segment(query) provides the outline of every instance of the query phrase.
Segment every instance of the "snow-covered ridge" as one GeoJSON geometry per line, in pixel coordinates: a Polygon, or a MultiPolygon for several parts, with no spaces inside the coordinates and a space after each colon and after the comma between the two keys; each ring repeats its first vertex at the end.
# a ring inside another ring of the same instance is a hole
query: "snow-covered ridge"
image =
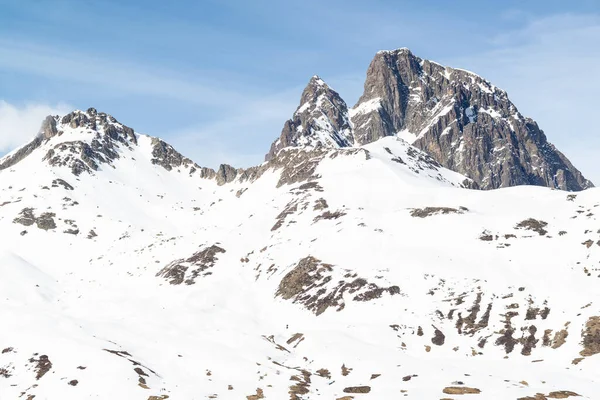
{"type": "Polygon", "coordinates": [[[120,156],[91,173],[73,174],[69,167],[49,166],[34,153],[11,167],[0,171],[0,271],[6,279],[0,281],[0,393],[10,399],[24,394],[38,398],[74,398],[183,399],[296,398],[303,400],[349,396],[392,398],[400,392],[413,399],[444,398],[451,387],[478,389],[481,398],[516,398],[567,390],[593,400],[598,383],[594,317],[599,316],[597,286],[600,265],[597,226],[600,194],[594,189],[576,195],[537,187],[511,188],[488,192],[463,189],[464,177],[440,166],[431,156],[392,136],[357,148],[284,148],[272,160],[252,170],[225,172],[236,176],[223,186],[214,179],[201,179],[173,162],[171,171],[153,162],[153,138],[138,134],[136,145],[119,142],[120,156]]]}
{"type": "MultiPolygon", "coordinates": [[[[336,400],[473,398],[478,399],[598,398],[600,355],[600,189],[570,193],[534,185],[480,191],[473,179],[444,167],[438,156],[450,157],[456,170],[472,156],[497,155],[494,164],[517,151],[500,138],[477,140],[485,126],[501,129],[506,120],[511,124],[510,138],[531,121],[520,117],[495,89],[453,70],[456,85],[447,86],[446,68],[422,63],[423,74],[407,72],[406,101],[395,102],[370,79],[361,113],[349,110],[340,96],[315,76],[304,91],[299,106],[272,147],[271,157],[261,165],[244,169],[223,165],[216,170],[203,168],[160,139],[142,135],[108,115],[92,109],[46,119],[35,139],[0,161],[0,399],[245,399],[336,400]],[[430,139],[447,147],[420,149],[408,143],[430,139]],[[401,121],[405,129],[381,136],[375,135],[401,121]],[[356,139],[363,126],[372,128],[365,144],[356,139]],[[491,144],[479,153],[479,143],[491,144]],[[444,90],[431,93],[438,83],[444,90]]],[[[528,162],[535,168],[547,168],[535,152],[528,162]]],[[[548,142],[541,150],[552,153],[548,142]]]]}

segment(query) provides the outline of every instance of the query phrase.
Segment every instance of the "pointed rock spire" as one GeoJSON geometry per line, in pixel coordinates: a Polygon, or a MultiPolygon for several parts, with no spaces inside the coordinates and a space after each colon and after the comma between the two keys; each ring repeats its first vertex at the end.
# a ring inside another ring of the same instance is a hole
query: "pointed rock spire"
{"type": "Polygon", "coordinates": [[[274,157],[281,148],[290,147],[308,146],[315,147],[321,146],[334,147],[345,147],[352,146],[354,142],[346,103],[342,100],[338,93],[333,90],[319,77],[315,75],[310,80],[302,94],[300,104],[294,113],[291,119],[285,122],[281,135],[271,146],[270,151],[266,154],[265,159],[267,161],[274,157]]]}

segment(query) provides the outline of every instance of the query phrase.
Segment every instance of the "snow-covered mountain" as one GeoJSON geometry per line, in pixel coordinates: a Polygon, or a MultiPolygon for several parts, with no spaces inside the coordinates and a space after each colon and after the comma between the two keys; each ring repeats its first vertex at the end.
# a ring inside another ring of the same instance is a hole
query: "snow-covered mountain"
{"type": "Polygon", "coordinates": [[[368,68],[363,94],[355,106],[349,110],[339,95],[319,79],[313,78],[307,88],[293,119],[287,122],[280,137],[272,146],[267,159],[282,147],[310,144],[307,137],[318,137],[321,144],[336,147],[344,147],[367,144],[387,136],[398,136],[428,153],[443,166],[469,177],[483,190],[520,185],[535,185],[577,191],[594,186],[571,163],[565,156],[552,145],[534,120],[522,116],[505,91],[472,72],[448,67],[415,56],[409,49],[378,52],[368,68]],[[313,130],[320,133],[313,136],[313,130]]]}
{"type": "Polygon", "coordinates": [[[286,121],[280,137],[273,143],[269,152],[265,158],[268,162],[279,150],[288,147],[319,147],[319,146],[336,148],[351,147],[354,143],[354,139],[347,106],[338,93],[333,90],[318,76],[313,76],[301,96],[301,104],[295,112],[292,119],[286,121]]]}
{"type": "Polygon", "coordinates": [[[598,399],[600,356],[600,189],[591,188],[575,194],[539,186],[520,186],[487,191],[474,190],[475,181],[443,167],[438,160],[393,134],[363,143],[357,139],[356,106],[352,111],[316,76],[303,95],[303,103],[287,126],[285,141],[277,143],[265,164],[243,170],[224,165],[214,170],[198,165],[161,140],[141,134],[94,108],[46,119],[35,139],[0,160],[0,399],[106,399],[338,399],[527,399],[576,398],[598,399]]]}

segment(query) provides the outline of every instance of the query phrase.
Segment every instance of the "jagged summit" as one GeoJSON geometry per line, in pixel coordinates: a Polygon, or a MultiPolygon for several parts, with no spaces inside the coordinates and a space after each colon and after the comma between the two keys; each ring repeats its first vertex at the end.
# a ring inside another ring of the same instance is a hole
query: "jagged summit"
{"type": "Polygon", "coordinates": [[[348,107],[338,93],[332,89],[319,77],[315,75],[310,80],[302,94],[300,104],[290,120],[286,121],[280,137],[274,142],[265,158],[268,162],[278,151],[286,147],[296,147],[300,146],[315,147],[323,146],[336,148],[353,146],[354,142],[348,114],[348,107]]]}
{"type": "Polygon", "coordinates": [[[138,133],[107,113],[99,112],[94,108],[90,108],[85,111],[76,110],[63,116],[47,116],[42,123],[39,132],[30,142],[0,159],[0,171],[13,167],[19,163],[26,161],[34,164],[39,163],[55,168],[67,168],[75,177],[86,173],[92,175],[104,168],[114,169],[119,160],[131,160],[137,165],[128,167],[143,168],[142,164],[147,163],[151,166],[159,166],[168,171],[176,171],[205,179],[216,179],[219,185],[233,180],[235,168],[225,164],[221,165],[217,171],[210,168],[202,167],[180,153],[162,139],[138,133]]]}
{"type": "Polygon", "coordinates": [[[419,58],[407,50],[378,53],[369,66],[362,96],[351,112],[355,138],[360,143],[367,143],[384,136],[398,135],[431,155],[444,166],[470,177],[484,189],[521,185],[537,185],[570,190],[581,190],[592,186],[570,162],[567,158],[548,142],[543,132],[532,119],[523,117],[505,92],[473,72],[443,66],[437,63],[419,58]]]}
{"type": "Polygon", "coordinates": [[[570,162],[565,156],[552,145],[534,120],[522,116],[505,91],[473,72],[444,66],[438,63],[417,57],[407,47],[394,50],[384,50],[377,52],[367,71],[363,94],[354,107],[348,109],[338,94],[314,77],[303,94],[301,104],[291,120],[286,123],[279,139],[275,141],[266,157],[268,159],[283,147],[324,145],[334,147],[344,147],[368,144],[383,137],[396,135],[428,153],[439,163],[474,180],[481,189],[489,189],[520,185],[539,185],[571,191],[582,190],[593,186],[570,162]],[[324,108],[322,104],[334,104],[335,107],[324,108]]]}
{"type": "MultiPolygon", "coordinates": [[[[199,167],[166,142],[131,130],[110,116],[91,110],[48,117],[34,140],[0,161],[0,185],[0,398],[5,399],[117,399],[140,400],[190,399],[356,399],[440,399],[472,394],[474,399],[598,398],[600,358],[600,188],[575,194],[533,186],[491,191],[463,190],[476,182],[440,165],[435,156],[408,144],[413,131],[385,136],[364,145],[357,141],[351,120],[389,108],[389,99],[371,96],[350,111],[326,84],[315,77],[306,90],[290,126],[308,130],[323,142],[289,131],[298,145],[281,148],[268,162],[243,170],[223,165],[216,171],[199,167]],[[342,147],[332,139],[345,126],[349,144],[342,147]]],[[[450,85],[427,76],[450,70],[421,66],[418,88],[434,97],[438,86],[452,93],[450,85]]],[[[454,122],[442,139],[461,123],[464,136],[488,115],[483,106],[454,122]]],[[[405,108],[403,127],[418,122],[412,114],[418,109],[417,83],[408,86],[414,99],[405,108]]],[[[488,140],[486,130],[499,124],[492,116],[475,140],[488,140]]],[[[470,79],[460,89],[466,99],[475,97],[470,79]]],[[[455,102],[438,96],[441,107],[455,102]]],[[[496,112],[506,103],[497,99],[496,112]]]]}
{"type": "Polygon", "coordinates": [[[410,49],[407,47],[403,47],[399,48],[390,50],[381,50],[377,51],[376,55],[383,54],[391,54],[404,52],[408,53],[412,53],[410,49]]]}

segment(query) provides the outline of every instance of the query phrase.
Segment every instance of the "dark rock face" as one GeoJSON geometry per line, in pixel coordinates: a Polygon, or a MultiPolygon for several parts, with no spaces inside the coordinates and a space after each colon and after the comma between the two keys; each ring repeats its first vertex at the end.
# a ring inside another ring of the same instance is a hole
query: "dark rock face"
{"type": "Polygon", "coordinates": [[[48,116],[44,120],[37,135],[34,139],[11,155],[6,157],[0,161],[0,171],[4,169],[9,168],[16,164],[28,156],[46,140],[50,139],[58,134],[57,125],[57,121],[58,117],[48,116]]]}
{"type": "MultiPolygon", "coordinates": [[[[46,152],[43,158],[50,166],[68,167],[74,175],[78,176],[85,172],[90,174],[100,169],[103,164],[110,165],[122,156],[124,151],[133,149],[138,143],[137,135],[133,129],[121,123],[109,115],[90,107],[87,111],[75,111],[62,117],[56,116],[49,116],[45,118],[35,139],[12,154],[0,160],[0,170],[12,167],[44,144],[48,144],[44,150],[46,152]],[[62,136],[67,129],[80,129],[82,134],[89,137],[85,140],[64,140],[67,136],[62,136]],[[52,141],[57,137],[61,137],[62,141],[52,141]]],[[[151,162],[164,168],[169,171],[180,168],[189,168],[190,175],[197,172],[200,178],[207,179],[217,179],[217,173],[212,169],[199,166],[189,159],[183,156],[170,145],[158,138],[152,138],[151,142],[152,152],[151,162]]]]}
{"type": "Polygon", "coordinates": [[[35,376],[36,380],[40,379],[51,369],[53,364],[49,359],[47,355],[42,355],[37,358],[33,357],[29,359],[29,363],[31,363],[35,372],[35,376]]]}
{"type": "Polygon", "coordinates": [[[386,136],[397,135],[428,154],[442,166],[471,178],[465,185],[472,188],[489,189],[520,185],[537,185],[572,191],[582,190],[594,186],[570,162],[565,156],[549,143],[535,121],[521,115],[506,93],[478,75],[464,70],[450,68],[415,56],[407,49],[378,52],[368,68],[363,95],[350,111],[342,99],[318,77],[313,77],[302,95],[300,105],[291,119],[286,122],[280,136],[272,145],[265,159],[270,160],[284,147],[336,148],[367,144],[386,136]]]}
{"type": "Polygon", "coordinates": [[[3,158],[0,162],[0,171],[11,167],[15,165],[22,160],[28,156],[43,143],[44,137],[43,135],[39,135],[27,144],[19,149],[14,153],[3,158]]]}
{"type": "Polygon", "coordinates": [[[79,141],[66,141],[58,143],[49,149],[44,158],[51,166],[64,166],[69,167],[74,175],[79,175],[84,172],[97,171],[102,164],[110,164],[120,157],[119,152],[120,147],[129,148],[137,143],[136,135],[132,129],[120,123],[113,117],[104,113],[98,113],[95,109],[91,108],[85,112],[75,111],[60,118],[49,116],[44,120],[38,137],[23,149],[32,148],[29,152],[23,153],[15,163],[27,156],[36,148],[57,136],[63,135],[64,128],[81,129],[87,132],[92,138],[91,142],[79,141]]]}
{"type": "Polygon", "coordinates": [[[44,139],[49,139],[54,136],[58,133],[57,128],[56,122],[57,122],[55,118],[51,116],[47,116],[43,122],[39,132],[43,135],[44,139]]]}
{"type": "Polygon", "coordinates": [[[348,113],[347,105],[336,92],[317,76],[313,76],[302,94],[300,104],[290,120],[286,121],[280,137],[272,144],[269,152],[265,157],[266,162],[271,159],[283,148],[287,147],[308,146],[317,147],[321,146],[330,147],[348,147],[354,144],[348,113]]]}
{"type": "Polygon", "coordinates": [[[52,230],[56,228],[56,224],[54,220],[55,214],[50,212],[45,212],[40,215],[36,217],[35,213],[33,208],[24,208],[20,213],[13,221],[13,223],[17,223],[26,226],[31,226],[35,223],[39,229],[46,230],[52,230]]]}
{"type": "Polygon", "coordinates": [[[400,288],[396,286],[384,287],[371,283],[349,270],[343,270],[343,276],[345,280],[334,281],[333,276],[334,266],[321,261],[311,256],[302,259],[284,276],[275,295],[303,305],[318,316],[331,307],[339,311],[345,308],[344,294],[353,295],[352,300],[362,302],[372,301],[381,297],[385,294],[394,295],[401,294],[400,288]]]}
{"type": "Polygon", "coordinates": [[[179,285],[183,283],[187,285],[193,285],[197,277],[210,275],[213,273],[209,269],[213,268],[218,259],[218,254],[227,252],[217,245],[211,245],[196,253],[186,259],[179,259],[172,262],[159,271],[156,276],[161,277],[167,280],[173,285],[179,285]]]}
{"type": "Polygon", "coordinates": [[[190,160],[183,156],[170,145],[158,138],[153,138],[151,142],[152,148],[152,158],[151,162],[156,165],[160,165],[167,170],[170,171],[174,168],[195,164],[190,160]]]}
{"type": "Polygon", "coordinates": [[[363,94],[350,113],[356,142],[360,144],[366,144],[383,137],[397,134],[429,154],[445,167],[470,177],[483,189],[522,185],[537,185],[569,190],[581,190],[593,186],[546,138],[534,120],[522,116],[504,91],[477,75],[467,71],[445,67],[436,63],[416,57],[407,49],[379,52],[369,66],[363,94]]]}

